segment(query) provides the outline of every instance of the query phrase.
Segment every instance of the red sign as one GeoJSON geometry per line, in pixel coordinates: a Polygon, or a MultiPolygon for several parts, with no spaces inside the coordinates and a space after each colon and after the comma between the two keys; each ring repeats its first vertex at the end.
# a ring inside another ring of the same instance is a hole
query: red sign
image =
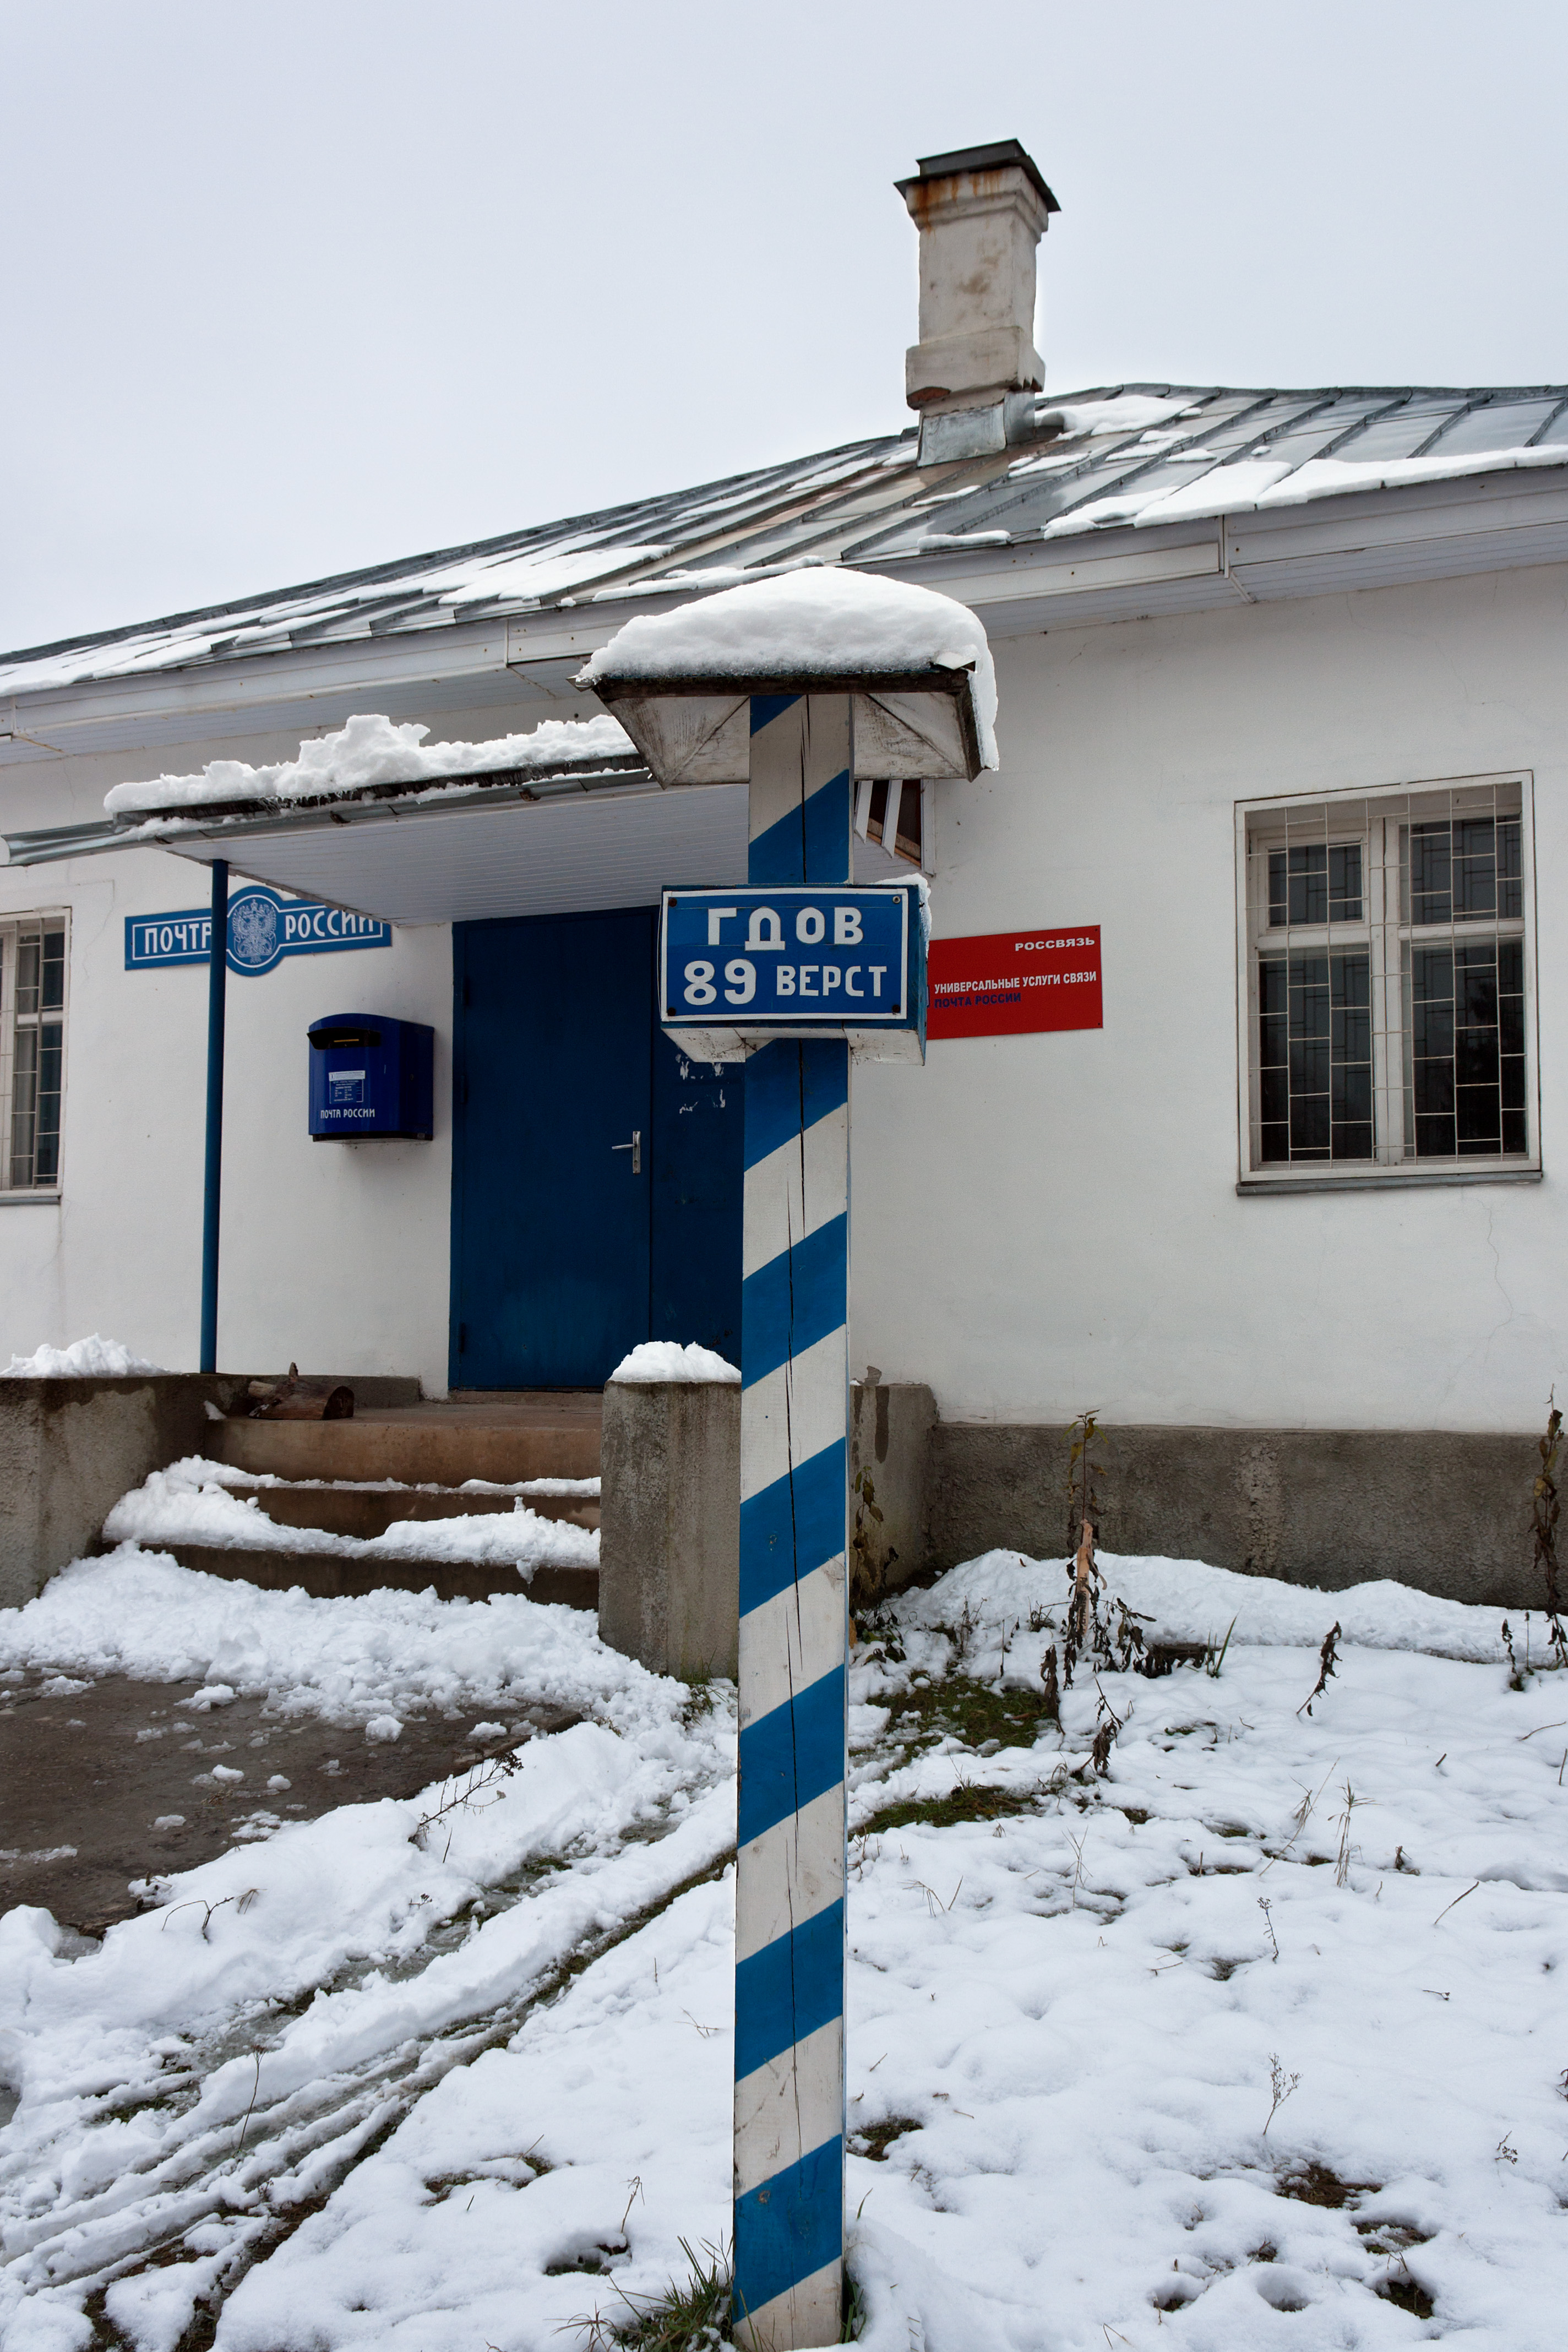
{"type": "Polygon", "coordinates": [[[929,946],[927,1034],[930,1039],[1102,1027],[1100,926],[1086,926],[931,941],[929,946]]]}

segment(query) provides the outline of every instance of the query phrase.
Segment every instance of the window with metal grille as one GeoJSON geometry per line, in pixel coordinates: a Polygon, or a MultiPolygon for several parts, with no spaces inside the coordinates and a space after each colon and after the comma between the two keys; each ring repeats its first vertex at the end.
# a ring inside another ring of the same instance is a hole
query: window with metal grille
{"type": "Polygon", "coordinates": [[[0,924],[0,1191],[15,1193],[58,1190],[60,1179],[66,1009],[68,987],[68,919],[63,913],[27,917],[0,924]]]}
{"type": "Polygon", "coordinates": [[[1514,776],[1297,804],[1262,803],[1241,809],[1243,1002],[1247,1061],[1243,1180],[1524,1169],[1539,1165],[1534,1120],[1529,779],[1514,776]]]}

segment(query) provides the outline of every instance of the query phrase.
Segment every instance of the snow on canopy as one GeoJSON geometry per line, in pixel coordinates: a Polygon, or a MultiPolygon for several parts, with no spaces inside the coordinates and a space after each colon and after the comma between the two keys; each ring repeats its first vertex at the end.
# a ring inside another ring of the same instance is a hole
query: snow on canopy
{"type": "Polygon", "coordinates": [[[352,716],[342,729],[301,744],[297,760],[258,767],[233,760],[213,760],[199,773],[118,784],[106,796],[104,806],[110,815],[257,800],[301,801],[342,794],[383,784],[416,783],[506,770],[551,769],[635,756],[635,747],[618,722],[605,715],[587,720],[546,720],[531,730],[479,742],[423,742],[430,730],[420,723],[396,724],[383,714],[352,716]]]}
{"type": "Polygon", "coordinates": [[[997,705],[994,667],[984,628],[972,610],[936,591],[856,571],[811,566],[775,578],[728,588],[668,613],[633,618],[579,672],[576,684],[591,689],[604,683],[713,677],[803,678],[968,669],[983,766],[997,766],[994,730],[997,705]]]}

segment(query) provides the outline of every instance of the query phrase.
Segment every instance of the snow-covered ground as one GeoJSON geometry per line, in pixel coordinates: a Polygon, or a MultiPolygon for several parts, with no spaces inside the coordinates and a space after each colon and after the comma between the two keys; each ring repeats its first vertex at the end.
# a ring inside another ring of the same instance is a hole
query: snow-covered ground
{"type": "MultiPolygon", "coordinates": [[[[1453,2336],[1484,2352],[1542,2352],[1562,2343],[1568,2195],[1568,1676],[1511,1672],[1495,1615],[1381,1585],[1321,1595],[1183,1562],[1106,1559],[1107,1582],[1156,1637],[1230,1643],[1217,1676],[1193,1666],[1153,1680],[1081,1659],[1056,1725],[1042,1722],[1040,1667],[1067,1598],[1063,1565],[994,1553],[891,1605],[861,1645],[853,1675],[849,2011],[850,2207],[871,2352],[1100,2352],[1184,2343],[1197,2352],[1373,2347],[1453,2336]],[[1305,1713],[1334,1620],[1344,1629],[1338,1672],[1305,1713]]],[[[158,1906],[86,1948],[28,1909],[0,1922],[0,2073],[22,2095],[0,2145],[0,2331],[8,2352],[77,2352],[94,2339],[174,2352],[200,2296],[220,2300],[216,2352],[534,2352],[587,2345],[593,2311],[620,2321],[728,2228],[733,1712],[727,1685],[692,1694],[602,1648],[584,1617],[510,1596],[475,1605],[393,1592],[334,1602],[218,1582],[131,1549],[74,1569],[0,1627],[4,1664],[159,1675],[358,1716],[435,1704],[504,1716],[535,1696],[573,1704],[587,1720],[521,1748],[515,1773],[296,1824],[154,1890],[158,1906]]]]}

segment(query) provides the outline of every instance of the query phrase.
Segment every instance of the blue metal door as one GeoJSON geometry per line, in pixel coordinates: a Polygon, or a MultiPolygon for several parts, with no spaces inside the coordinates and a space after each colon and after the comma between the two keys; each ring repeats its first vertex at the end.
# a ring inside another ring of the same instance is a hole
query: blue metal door
{"type": "Polygon", "coordinates": [[[467,1388],[599,1387],[628,1349],[649,1337],[652,914],[642,910],[455,926],[455,993],[452,1384],[467,1388]]]}
{"type": "Polygon", "coordinates": [[[742,1108],[738,1071],[690,1063],[657,1027],[654,980],[655,911],[641,909],[454,926],[454,1109],[451,1384],[463,1388],[599,1387],[629,1348],[650,1337],[702,1343],[739,1362],[742,1108]]]}

